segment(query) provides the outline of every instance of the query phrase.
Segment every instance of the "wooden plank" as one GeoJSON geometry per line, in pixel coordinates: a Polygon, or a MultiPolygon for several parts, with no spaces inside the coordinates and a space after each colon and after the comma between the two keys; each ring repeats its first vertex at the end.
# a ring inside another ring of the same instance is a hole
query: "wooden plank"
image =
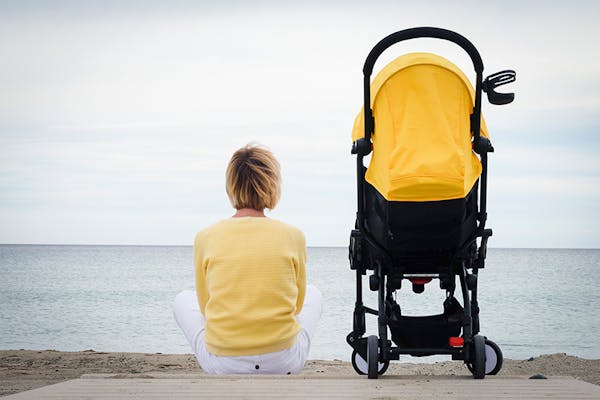
{"type": "Polygon", "coordinates": [[[384,399],[489,399],[600,399],[600,386],[566,377],[551,377],[545,380],[531,380],[521,377],[488,377],[484,380],[478,380],[450,377],[386,377],[372,381],[361,377],[327,377],[317,378],[260,376],[246,377],[232,376],[210,377],[179,377],[172,375],[168,377],[114,379],[109,377],[85,377],[5,397],[2,399],[11,400],[36,399],[44,400],[65,399],[91,399],[95,400],[124,399],[166,399],[172,400],[225,398],[232,399],[384,399]]]}

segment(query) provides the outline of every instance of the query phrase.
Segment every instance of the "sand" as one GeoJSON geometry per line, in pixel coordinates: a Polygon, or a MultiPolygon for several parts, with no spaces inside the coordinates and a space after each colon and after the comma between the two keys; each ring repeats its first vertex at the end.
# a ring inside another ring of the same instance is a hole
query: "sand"
{"type": "MultiPolygon", "coordinates": [[[[134,353],[99,352],[91,350],[77,352],[13,350],[0,351],[0,396],[11,394],[79,377],[85,374],[114,374],[120,377],[142,378],[146,374],[153,372],[174,373],[190,373],[204,375],[203,371],[199,368],[193,355],[186,354],[134,353]]],[[[600,360],[589,360],[563,354],[544,355],[526,360],[505,360],[499,375],[514,376],[531,376],[539,374],[546,376],[570,376],[600,386],[600,360]]],[[[434,375],[457,376],[469,376],[469,372],[461,361],[446,361],[428,364],[397,362],[391,364],[385,375],[422,376],[434,375]]],[[[349,362],[339,361],[310,360],[300,375],[308,376],[357,376],[349,362]]]]}

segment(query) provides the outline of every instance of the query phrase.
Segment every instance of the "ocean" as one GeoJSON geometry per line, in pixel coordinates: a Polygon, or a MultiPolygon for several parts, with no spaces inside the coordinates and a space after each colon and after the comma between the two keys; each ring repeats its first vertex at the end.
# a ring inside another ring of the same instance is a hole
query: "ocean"
{"type": "MultiPolygon", "coordinates": [[[[53,349],[67,351],[83,350],[164,353],[190,353],[189,347],[172,316],[171,301],[180,290],[193,288],[192,248],[188,246],[80,246],[58,245],[0,245],[0,349],[53,349]]],[[[600,334],[600,249],[489,249],[486,267],[479,274],[479,293],[481,333],[499,344],[506,358],[523,359],[544,354],[563,353],[591,359],[600,359],[600,334]]],[[[352,314],[355,298],[355,274],[349,267],[346,247],[309,247],[308,251],[307,272],[309,282],[319,287],[324,295],[324,312],[310,352],[310,359],[350,359],[351,349],[344,340],[352,328],[352,314]]],[[[396,294],[406,316],[440,314],[445,294],[435,281],[427,285],[424,294],[414,294],[408,285],[396,294]]],[[[376,293],[368,291],[365,277],[364,304],[376,308],[376,293]]],[[[416,359],[409,357],[401,358],[413,362],[429,362],[448,359],[447,355],[416,359]]],[[[367,334],[376,332],[376,317],[367,316],[367,334]]]]}

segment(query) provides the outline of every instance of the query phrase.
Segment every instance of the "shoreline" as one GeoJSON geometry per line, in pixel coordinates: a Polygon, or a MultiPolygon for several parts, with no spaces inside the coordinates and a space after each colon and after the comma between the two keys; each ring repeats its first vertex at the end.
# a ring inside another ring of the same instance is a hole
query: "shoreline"
{"type": "MultiPolygon", "coordinates": [[[[86,374],[114,374],[129,378],[141,377],[149,373],[181,373],[209,377],[198,366],[195,357],[191,354],[176,354],[105,352],[90,350],[75,352],[67,352],[52,350],[0,350],[0,397],[80,377],[86,374]]],[[[538,374],[546,376],[569,376],[600,386],[600,359],[585,359],[560,353],[535,357],[525,360],[517,360],[505,359],[499,376],[532,376],[538,374]]],[[[385,375],[412,376],[471,376],[463,361],[439,361],[430,364],[422,363],[392,362],[385,375]]],[[[307,377],[358,377],[350,362],[338,360],[309,360],[299,375],[307,377]]]]}

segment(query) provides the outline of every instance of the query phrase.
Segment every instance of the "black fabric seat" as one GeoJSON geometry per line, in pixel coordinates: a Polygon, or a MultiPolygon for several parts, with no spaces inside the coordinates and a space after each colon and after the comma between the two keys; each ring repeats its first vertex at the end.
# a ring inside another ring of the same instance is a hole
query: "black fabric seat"
{"type": "Polygon", "coordinates": [[[477,183],[466,198],[451,200],[427,202],[389,202],[366,181],[366,229],[377,242],[392,258],[394,264],[407,272],[416,273],[438,273],[445,270],[457,251],[470,239],[477,228],[477,183]]]}
{"type": "Polygon", "coordinates": [[[409,253],[425,251],[452,250],[461,246],[475,230],[477,226],[477,186],[476,184],[466,198],[442,201],[420,202],[389,202],[366,181],[367,208],[366,222],[368,231],[389,251],[403,253],[409,253]]]}

